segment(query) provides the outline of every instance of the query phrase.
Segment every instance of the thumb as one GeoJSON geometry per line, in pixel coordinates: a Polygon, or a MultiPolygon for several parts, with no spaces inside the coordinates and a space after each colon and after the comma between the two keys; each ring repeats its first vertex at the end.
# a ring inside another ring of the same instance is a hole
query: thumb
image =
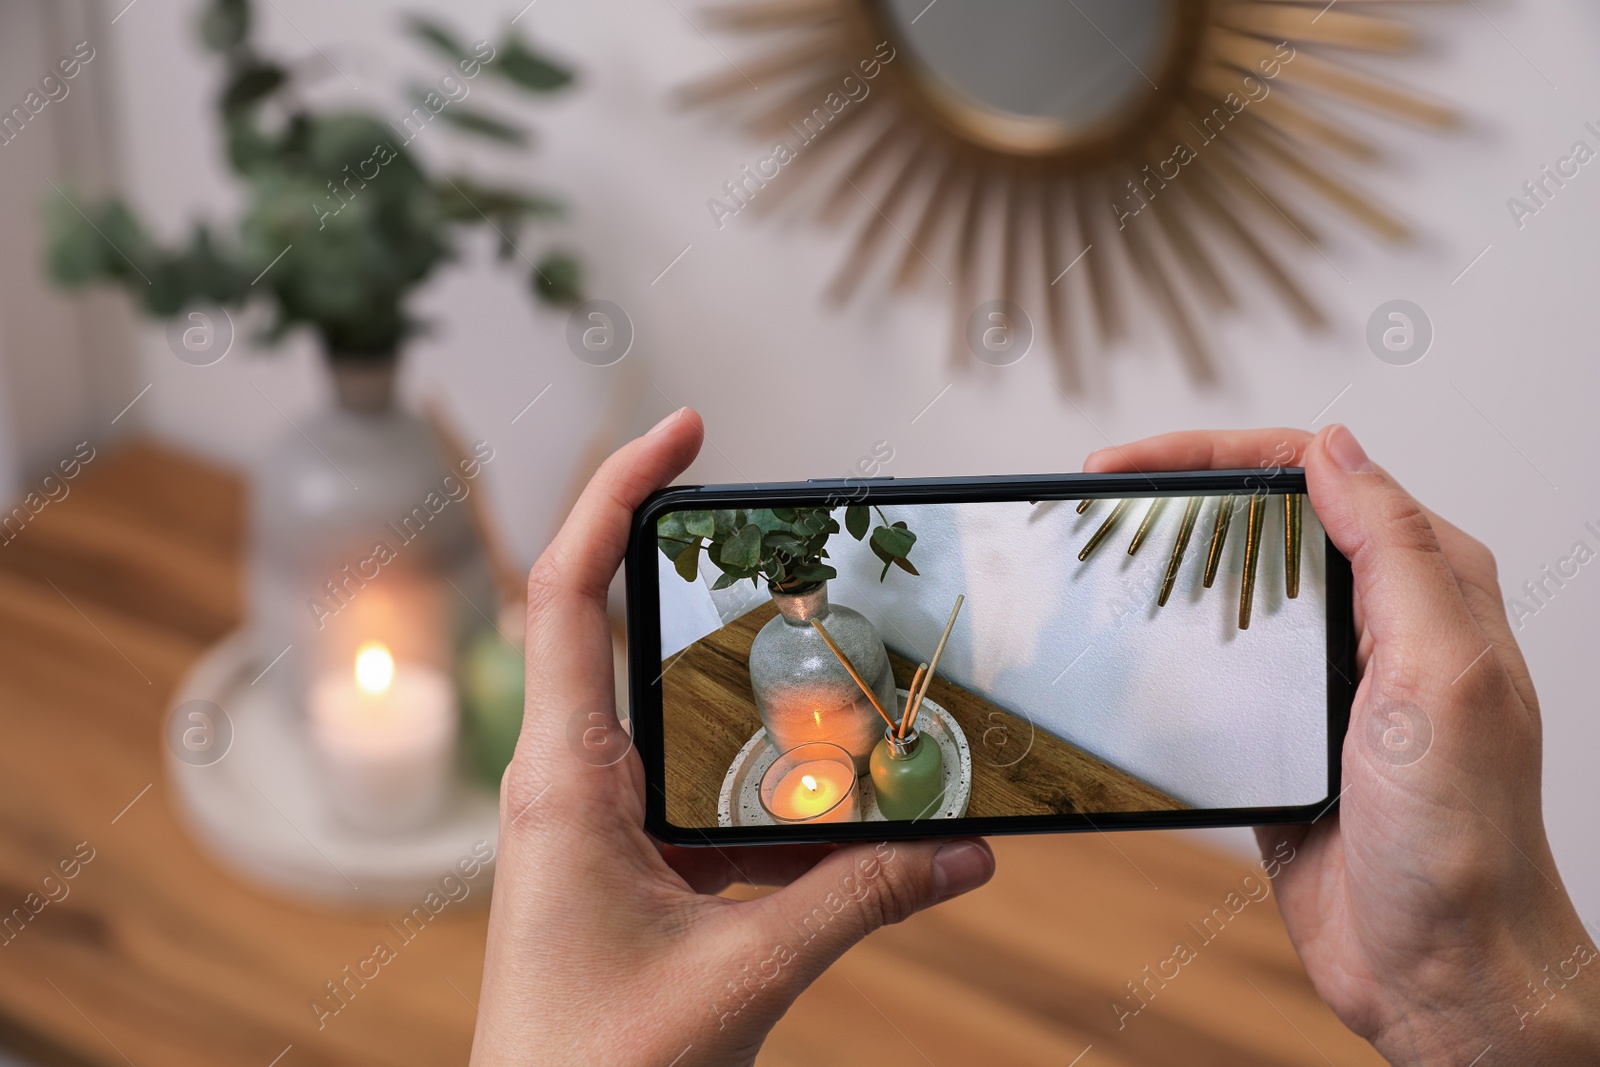
{"type": "Polygon", "coordinates": [[[994,875],[995,859],[987,843],[977,838],[948,841],[894,842],[844,847],[832,853],[787,887],[749,904],[748,918],[760,943],[782,946],[790,958],[779,982],[778,997],[785,1006],[830,965],[864,937],[883,926],[901,922],[921,910],[983,885],[994,875]]]}
{"type": "Polygon", "coordinates": [[[1400,676],[1377,679],[1385,688],[1402,690],[1443,689],[1457,671],[1482,652],[1486,642],[1460,590],[1425,510],[1403,487],[1369,459],[1349,429],[1336,424],[1319,433],[1307,448],[1304,461],[1310,500],[1331,541],[1350,560],[1355,591],[1375,647],[1383,649],[1385,666],[1400,671],[1400,676]]]}

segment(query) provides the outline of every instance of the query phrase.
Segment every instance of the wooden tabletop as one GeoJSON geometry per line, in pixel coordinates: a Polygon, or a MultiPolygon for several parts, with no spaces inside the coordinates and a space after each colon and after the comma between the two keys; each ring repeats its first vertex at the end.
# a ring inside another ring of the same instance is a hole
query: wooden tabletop
{"type": "MultiPolygon", "coordinates": [[[[41,1064],[107,1067],[303,1067],[307,1065],[435,1065],[466,1062],[487,918],[483,909],[450,908],[320,1031],[309,1003],[345,965],[366,957],[392,914],[323,910],[252,888],[218,865],[179,826],[161,769],[161,727],[174,687],[193,660],[240,619],[243,492],[238,478],[153,445],[98,455],[71,484],[71,495],[42,509],[0,554],[0,917],[46,889],[44,878],[86,841],[95,857],[0,949],[0,1043],[41,1064]]],[[[1269,900],[1250,903],[1120,1032],[1111,1003],[1163,959],[1252,872],[1250,864],[1177,835],[1152,833],[1021,838],[996,841],[1001,871],[990,887],[866,939],[801,997],[774,1033],[760,1062],[773,1067],[991,1063],[1102,1067],[1119,1064],[1342,1065],[1381,1062],[1316,1000],[1269,900]]]]}
{"type": "MultiPolygon", "coordinates": [[[[1171,796],[1045,731],[1035,729],[1028,720],[936,675],[927,696],[953,716],[968,739],[972,758],[970,817],[1169,810],[1185,807],[1171,796]]],[[[750,649],[758,631],[778,613],[770,600],[697,641],[663,663],[663,728],[668,818],[678,827],[716,827],[719,790],[733,759],[759,727],[748,667],[750,649]]],[[[917,666],[891,648],[889,654],[898,687],[908,689],[917,666]]]]}

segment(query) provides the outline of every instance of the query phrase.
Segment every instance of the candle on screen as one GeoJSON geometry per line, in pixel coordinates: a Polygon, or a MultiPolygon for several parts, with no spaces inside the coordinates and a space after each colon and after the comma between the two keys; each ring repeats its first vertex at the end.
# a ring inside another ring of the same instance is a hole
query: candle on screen
{"type": "Polygon", "coordinates": [[[761,801],[768,812],[780,823],[807,822],[823,823],[860,821],[856,777],[853,758],[842,747],[822,742],[813,742],[798,747],[780,755],[763,776],[760,789],[761,801]]]}
{"type": "Polygon", "coordinates": [[[310,740],[326,775],[329,797],[336,813],[350,825],[366,830],[393,831],[418,827],[437,815],[448,795],[454,768],[458,713],[453,688],[446,674],[422,663],[396,662],[385,644],[372,641],[360,647],[351,667],[329,672],[313,680],[309,703],[310,740]]]}

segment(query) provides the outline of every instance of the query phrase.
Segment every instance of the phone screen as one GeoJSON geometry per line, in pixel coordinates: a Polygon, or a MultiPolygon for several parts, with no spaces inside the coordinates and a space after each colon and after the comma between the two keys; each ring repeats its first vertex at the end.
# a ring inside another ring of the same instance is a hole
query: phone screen
{"type": "Polygon", "coordinates": [[[665,511],[655,518],[659,607],[662,788],[667,822],[685,828],[1293,808],[1322,803],[1331,793],[1327,548],[1322,527],[1299,493],[1229,494],[665,511]]]}

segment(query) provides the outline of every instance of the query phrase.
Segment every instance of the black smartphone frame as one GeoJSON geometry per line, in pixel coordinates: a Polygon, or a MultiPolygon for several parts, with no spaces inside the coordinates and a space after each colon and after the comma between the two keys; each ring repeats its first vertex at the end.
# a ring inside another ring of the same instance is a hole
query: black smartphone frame
{"type": "Polygon", "coordinates": [[[817,843],[1139,829],[1161,829],[1310,823],[1335,811],[1342,791],[1341,757],[1357,680],[1351,569],[1348,561],[1329,540],[1325,548],[1327,661],[1328,795],[1304,806],[1219,808],[1189,811],[1087,813],[749,827],[679,827],[667,821],[658,574],[663,558],[657,546],[656,522],[664,512],[688,509],[747,508],[989,502],[1306,493],[1305,474],[1302,468],[900,479],[829,479],[793,482],[674,486],[654,493],[634,512],[625,562],[630,720],[634,745],[643,761],[646,784],[645,828],[661,842],[687,846],[817,843]]]}

